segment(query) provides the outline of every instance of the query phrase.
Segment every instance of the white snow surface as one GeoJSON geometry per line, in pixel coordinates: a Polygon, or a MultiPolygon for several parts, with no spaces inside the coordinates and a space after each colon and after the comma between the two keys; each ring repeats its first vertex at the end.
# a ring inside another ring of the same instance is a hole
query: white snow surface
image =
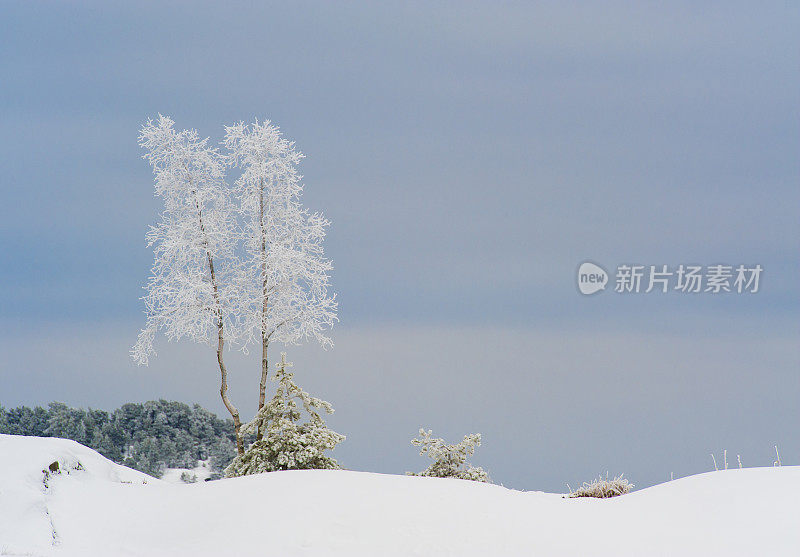
{"type": "Polygon", "coordinates": [[[113,463],[93,451],[70,440],[0,435],[0,555],[86,557],[115,556],[212,556],[216,557],[359,556],[713,556],[800,555],[800,467],[736,469],[691,476],[611,499],[565,499],[559,494],[514,491],[503,487],[460,480],[327,470],[280,472],[185,485],[169,484],[113,463]],[[51,476],[44,487],[42,470],[57,460],[63,473],[51,476]]]}
{"type": "Polygon", "coordinates": [[[184,468],[167,468],[161,476],[160,479],[165,482],[179,484],[190,483],[182,480],[181,475],[185,473],[190,477],[194,476],[195,481],[201,482],[210,477],[212,473],[210,463],[210,461],[199,461],[198,466],[190,469],[184,468]]]}

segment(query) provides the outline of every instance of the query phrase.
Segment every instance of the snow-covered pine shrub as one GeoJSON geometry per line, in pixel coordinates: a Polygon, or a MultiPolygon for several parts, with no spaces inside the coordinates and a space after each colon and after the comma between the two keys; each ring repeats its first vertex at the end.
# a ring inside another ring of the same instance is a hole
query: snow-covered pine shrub
{"type": "Polygon", "coordinates": [[[609,480],[607,474],[605,478],[601,476],[590,482],[584,482],[579,488],[573,491],[570,487],[569,498],[583,497],[608,498],[630,493],[634,485],[624,478],[622,474],[609,480]]]}
{"type": "Polygon", "coordinates": [[[231,477],[282,470],[303,469],[339,469],[337,461],[323,452],[334,449],[336,445],[345,440],[345,436],[330,430],[317,410],[332,414],[334,410],[330,403],[310,395],[293,382],[293,375],[285,370],[292,365],[285,361],[285,353],[282,353],[274,381],[278,383],[275,395],[258,413],[255,419],[241,428],[244,434],[257,432],[258,428],[265,433],[263,438],[254,442],[242,456],[237,456],[225,470],[225,477],[231,477]],[[300,405],[310,417],[305,423],[298,423],[302,415],[300,405]]]}
{"type": "Polygon", "coordinates": [[[477,433],[466,435],[460,443],[450,445],[440,438],[432,438],[432,430],[419,429],[419,437],[410,442],[415,446],[420,447],[420,455],[427,455],[434,461],[428,468],[417,474],[409,473],[409,475],[448,478],[455,478],[474,481],[485,482],[490,482],[488,474],[482,468],[473,466],[466,462],[467,457],[472,455],[481,442],[481,435],[477,433]]]}

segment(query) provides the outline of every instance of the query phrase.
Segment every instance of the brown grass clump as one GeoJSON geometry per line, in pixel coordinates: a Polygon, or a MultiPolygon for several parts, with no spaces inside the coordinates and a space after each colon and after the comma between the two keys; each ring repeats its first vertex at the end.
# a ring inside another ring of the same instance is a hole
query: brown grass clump
{"type": "Polygon", "coordinates": [[[629,493],[633,489],[634,485],[620,475],[610,480],[606,474],[606,478],[600,477],[590,482],[584,482],[578,489],[574,490],[570,489],[568,496],[571,498],[582,497],[609,498],[629,493]]]}

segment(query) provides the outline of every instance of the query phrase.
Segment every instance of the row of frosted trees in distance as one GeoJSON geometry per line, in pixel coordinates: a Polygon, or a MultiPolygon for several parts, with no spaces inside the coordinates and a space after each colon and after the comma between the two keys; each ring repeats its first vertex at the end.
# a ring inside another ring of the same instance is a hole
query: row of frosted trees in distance
{"type": "Polygon", "coordinates": [[[101,410],[72,408],[57,402],[50,403],[47,408],[23,406],[7,409],[0,406],[0,434],[20,435],[71,439],[95,450],[112,461],[158,477],[168,468],[194,468],[203,460],[210,468],[212,478],[220,477],[236,454],[233,432],[229,420],[223,420],[198,405],[189,406],[180,402],[161,400],[142,403],[128,403],[111,412],[101,410]]]}

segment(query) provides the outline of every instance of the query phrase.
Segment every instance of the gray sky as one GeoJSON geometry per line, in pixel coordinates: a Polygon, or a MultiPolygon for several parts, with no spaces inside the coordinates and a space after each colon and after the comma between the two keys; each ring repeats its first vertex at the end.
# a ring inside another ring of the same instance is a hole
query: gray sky
{"type": "MultiPolygon", "coordinates": [[[[800,297],[796,288],[800,265],[800,50],[796,39],[800,10],[785,3],[568,6],[482,3],[380,5],[315,3],[282,5],[137,3],[133,5],[6,2],[0,6],[0,161],[4,204],[0,208],[0,405],[63,402],[110,409],[126,401],[164,397],[202,404],[222,414],[213,352],[205,346],[164,344],[150,368],[135,368],[126,357],[143,319],[140,298],[152,259],[142,236],[161,208],[152,193],[152,176],[136,144],[137,129],[158,111],[219,141],[223,124],[256,117],[273,119],[304,150],[305,203],[332,219],[326,250],[336,267],[332,280],[341,305],[335,349],[289,348],[301,384],[335,404],[334,425],[349,438],[335,453],[348,468],[398,473],[426,466],[408,442],[421,425],[454,440],[471,431],[482,431],[485,443],[474,459],[508,487],[556,490],[600,472],[624,472],[640,486],[710,468],[710,451],[740,453],[746,465],[769,465],[774,443],[788,462],[800,463],[796,426],[800,417],[800,297]],[[762,290],[755,295],[615,294],[582,297],[575,288],[575,268],[585,258],[604,264],[762,264],[762,290]]],[[[254,410],[258,362],[232,355],[233,395],[245,412],[254,410]]]]}

